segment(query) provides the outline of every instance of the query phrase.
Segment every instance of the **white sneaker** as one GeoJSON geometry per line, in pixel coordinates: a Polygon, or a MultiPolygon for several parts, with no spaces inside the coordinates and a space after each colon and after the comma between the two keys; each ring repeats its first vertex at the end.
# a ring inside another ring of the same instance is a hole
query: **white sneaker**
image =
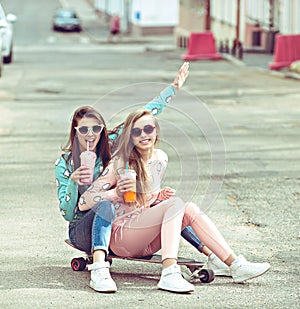
{"type": "Polygon", "coordinates": [[[232,277],[234,282],[239,283],[244,281],[250,279],[257,277],[263,274],[267,271],[268,271],[270,267],[270,263],[252,263],[247,261],[243,256],[240,256],[236,258],[236,260],[231,264],[230,268],[232,277]]]}
{"type": "Polygon", "coordinates": [[[231,277],[231,272],[229,266],[228,266],[223,262],[213,253],[211,253],[208,257],[207,268],[213,270],[215,276],[224,276],[231,277]]]}
{"type": "Polygon", "coordinates": [[[194,290],[194,286],[183,278],[181,274],[180,266],[176,264],[174,264],[162,270],[162,272],[160,280],[158,284],[158,288],[161,289],[173,292],[182,293],[186,293],[195,291],[194,290]]]}
{"type": "Polygon", "coordinates": [[[110,265],[109,262],[97,263],[97,262],[90,265],[89,264],[88,269],[91,270],[91,274],[90,287],[99,292],[116,292],[117,288],[115,283],[111,277],[109,270],[110,265]]]}

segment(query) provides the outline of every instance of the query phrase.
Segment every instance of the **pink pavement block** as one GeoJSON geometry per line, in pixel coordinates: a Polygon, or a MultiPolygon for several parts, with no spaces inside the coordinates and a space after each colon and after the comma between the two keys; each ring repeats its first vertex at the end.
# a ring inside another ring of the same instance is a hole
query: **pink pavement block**
{"type": "Polygon", "coordinates": [[[213,32],[204,32],[202,33],[191,33],[189,39],[188,49],[187,54],[183,55],[182,58],[185,61],[191,61],[196,60],[207,59],[218,60],[222,58],[221,54],[217,53],[215,41],[214,37],[212,33],[213,32]]]}
{"type": "Polygon", "coordinates": [[[269,64],[269,69],[274,70],[279,70],[282,68],[290,66],[292,62],[293,62],[300,59],[300,34],[298,35],[285,35],[277,34],[275,41],[275,45],[274,58],[273,62],[269,64]]]}

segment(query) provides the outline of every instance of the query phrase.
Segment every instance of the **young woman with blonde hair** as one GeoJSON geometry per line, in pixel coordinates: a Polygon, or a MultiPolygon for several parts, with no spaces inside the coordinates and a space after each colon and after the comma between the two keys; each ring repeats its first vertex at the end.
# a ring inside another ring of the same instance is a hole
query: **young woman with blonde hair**
{"type": "Polygon", "coordinates": [[[113,223],[110,246],[114,254],[125,257],[137,257],[151,255],[162,249],[163,268],[158,288],[174,292],[193,292],[195,287],[181,276],[180,267],[176,264],[181,232],[186,226],[191,226],[204,245],[229,267],[234,282],[241,282],[261,275],[269,269],[270,265],[266,263],[251,263],[241,256],[237,257],[216,227],[206,214],[201,211],[198,206],[190,202],[183,202],[180,198],[168,193],[168,188],[161,189],[161,183],[167,166],[168,158],[165,152],[160,149],[155,148],[160,132],[157,120],[149,111],[141,110],[131,113],[126,119],[118,147],[112,159],[101,175],[81,197],[78,206],[81,211],[85,211],[95,206],[96,201],[109,201],[115,206],[116,217],[113,223]],[[123,193],[132,189],[133,180],[129,178],[119,178],[120,174],[126,165],[137,172],[137,198],[135,203],[124,203],[123,193]]]}

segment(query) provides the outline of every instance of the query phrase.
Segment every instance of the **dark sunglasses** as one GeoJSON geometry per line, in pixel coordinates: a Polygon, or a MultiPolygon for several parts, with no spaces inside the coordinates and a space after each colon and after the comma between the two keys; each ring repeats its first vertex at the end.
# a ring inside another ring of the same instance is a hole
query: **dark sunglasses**
{"type": "Polygon", "coordinates": [[[144,133],[148,134],[148,135],[152,133],[154,131],[155,127],[156,126],[149,125],[145,125],[142,129],[140,128],[132,128],[131,133],[131,135],[135,137],[139,137],[142,133],[143,130],[144,132],[144,133]]]}
{"type": "Polygon", "coordinates": [[[92,134],[96,135],[100,134],[104,127],[103,125],[94,125],[96,126],[89,127],[85,126],[77,127],[74,128],[82,135],[86,135],[91,132],[92,134]]]}

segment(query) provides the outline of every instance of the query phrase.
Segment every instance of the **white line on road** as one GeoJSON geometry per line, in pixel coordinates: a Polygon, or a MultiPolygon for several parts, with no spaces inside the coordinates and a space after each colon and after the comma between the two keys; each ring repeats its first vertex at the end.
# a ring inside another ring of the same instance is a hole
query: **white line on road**
{"type": "Polygon", "coordinates": [[[122,52],[126,53],[131,52],[139,52],[137,53],[145,52],[146,47],[138,44],[134,45],[119,46],[117,45],[112,46],[106,45],[90,46],[83,44],[79,46],[72,46],[72,48],[70,51],[70,46],[45,45],[37,46],[16,46],[15,49],[16,52],[24,53],[39,52],[57,52],[80,53],[85,52],[87,53],[97,51],[105,51],[109,52],[114,51],[122,53],[122,52]]]}

